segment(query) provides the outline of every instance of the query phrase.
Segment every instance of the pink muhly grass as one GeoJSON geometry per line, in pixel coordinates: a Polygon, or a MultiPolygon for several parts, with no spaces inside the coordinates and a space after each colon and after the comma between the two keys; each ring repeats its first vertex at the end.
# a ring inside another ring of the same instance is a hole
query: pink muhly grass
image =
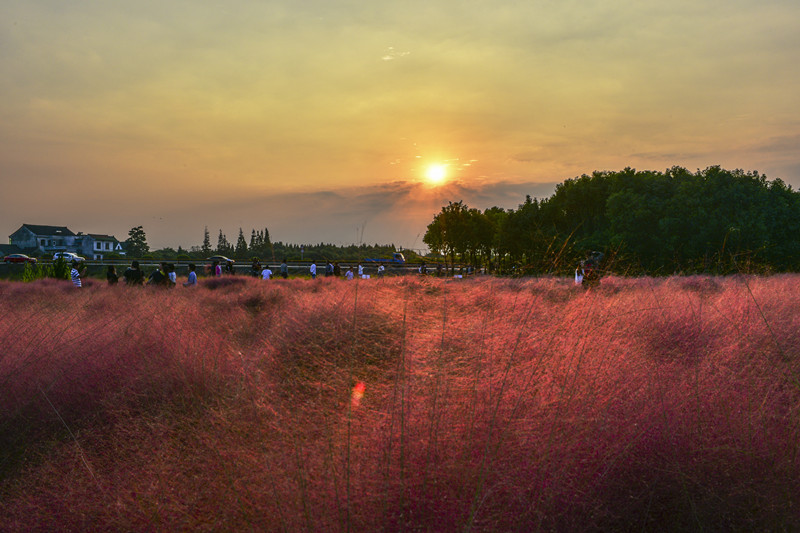
{"type": "Polygon", "coordinates": [[[0,400],[9,407],[1,416],[0,507],[9,530],[140,529],[316,530],[466,530],[791,529],[800,526],[800,468],[796,459],[800,434],[798,275],[770,277],[608,278],[588,292],[561,278],[458,280],[390,278],[383,280],[258,280],[244,277],[214,287],[157,291],[96,284],[85,291],[63,292],[61,283],[0,284],[0,302],[9,310],[0,322],[0,342],[8,348],[0,359],[0,400]]]}

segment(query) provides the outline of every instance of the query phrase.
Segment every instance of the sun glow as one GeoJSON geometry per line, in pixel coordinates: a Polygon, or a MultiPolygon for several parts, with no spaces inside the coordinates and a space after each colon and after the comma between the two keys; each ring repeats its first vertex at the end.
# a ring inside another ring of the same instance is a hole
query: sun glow
{"type": "Polygon", "coordinates": [[[428,166],[426,170],[425,175],[429,183],[434,184],[439,184],[443,182],[447,176],[447,165],[443,164],[433,164],[428,166]]]}

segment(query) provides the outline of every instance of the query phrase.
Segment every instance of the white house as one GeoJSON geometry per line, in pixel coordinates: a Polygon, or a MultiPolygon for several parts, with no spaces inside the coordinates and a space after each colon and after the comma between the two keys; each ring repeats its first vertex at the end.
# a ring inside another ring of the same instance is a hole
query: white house
{"type": "Polygon", "coordinates": [[[84,256],[99,260],[102,260],[104,256],[113,253],[120,255],[125,255],[122,243],[117,240],[114,236],[99,234],[87,234],[82,237],[81,242],[82,246],[81,249],[84,256]]]}

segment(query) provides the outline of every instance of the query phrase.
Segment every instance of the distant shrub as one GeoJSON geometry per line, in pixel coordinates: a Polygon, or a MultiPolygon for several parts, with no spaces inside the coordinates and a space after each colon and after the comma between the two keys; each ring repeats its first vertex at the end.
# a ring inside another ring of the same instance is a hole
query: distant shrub
{"type": "Polygon", "coordinates": [[[71,265],[63,258],[59,257],[59,258],[52,262],[52,277],[56,279],[69,279],[70,275],[71,265]]]}
{"type": "Polygon", "coordinates": [[[26,263],[23,270],[22,279],[25,282],[29,282],[50,277],[54,277],[52,265],[45,263],[35,263],[37,264],[26,263]]]}

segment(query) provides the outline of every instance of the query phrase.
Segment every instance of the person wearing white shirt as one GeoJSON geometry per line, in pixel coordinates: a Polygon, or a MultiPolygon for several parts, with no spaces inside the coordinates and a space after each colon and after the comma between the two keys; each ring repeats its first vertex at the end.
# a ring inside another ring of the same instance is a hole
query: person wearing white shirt
{"type": "Polygon", "coordinates": [[[268,265],[266,265],[261,272],[261,276],[262,280],[268,280],[270,279],[272,275],[272,271],[270,270],[268,265]]]}
{"type": "Polygon", "coordinates": [[[315,279],[316,277],[316,271],[317,269],[315,261],[312,261],[311,265],[310,266],[310,272],[312,279],[315,279]]]}
{"type": "Polygon", "coordinates": [[[348,280],[353,280],[354,278],[354,273],[352,267],[351,268],[350,266],[345,275],[347,281],[348,280]]]}

